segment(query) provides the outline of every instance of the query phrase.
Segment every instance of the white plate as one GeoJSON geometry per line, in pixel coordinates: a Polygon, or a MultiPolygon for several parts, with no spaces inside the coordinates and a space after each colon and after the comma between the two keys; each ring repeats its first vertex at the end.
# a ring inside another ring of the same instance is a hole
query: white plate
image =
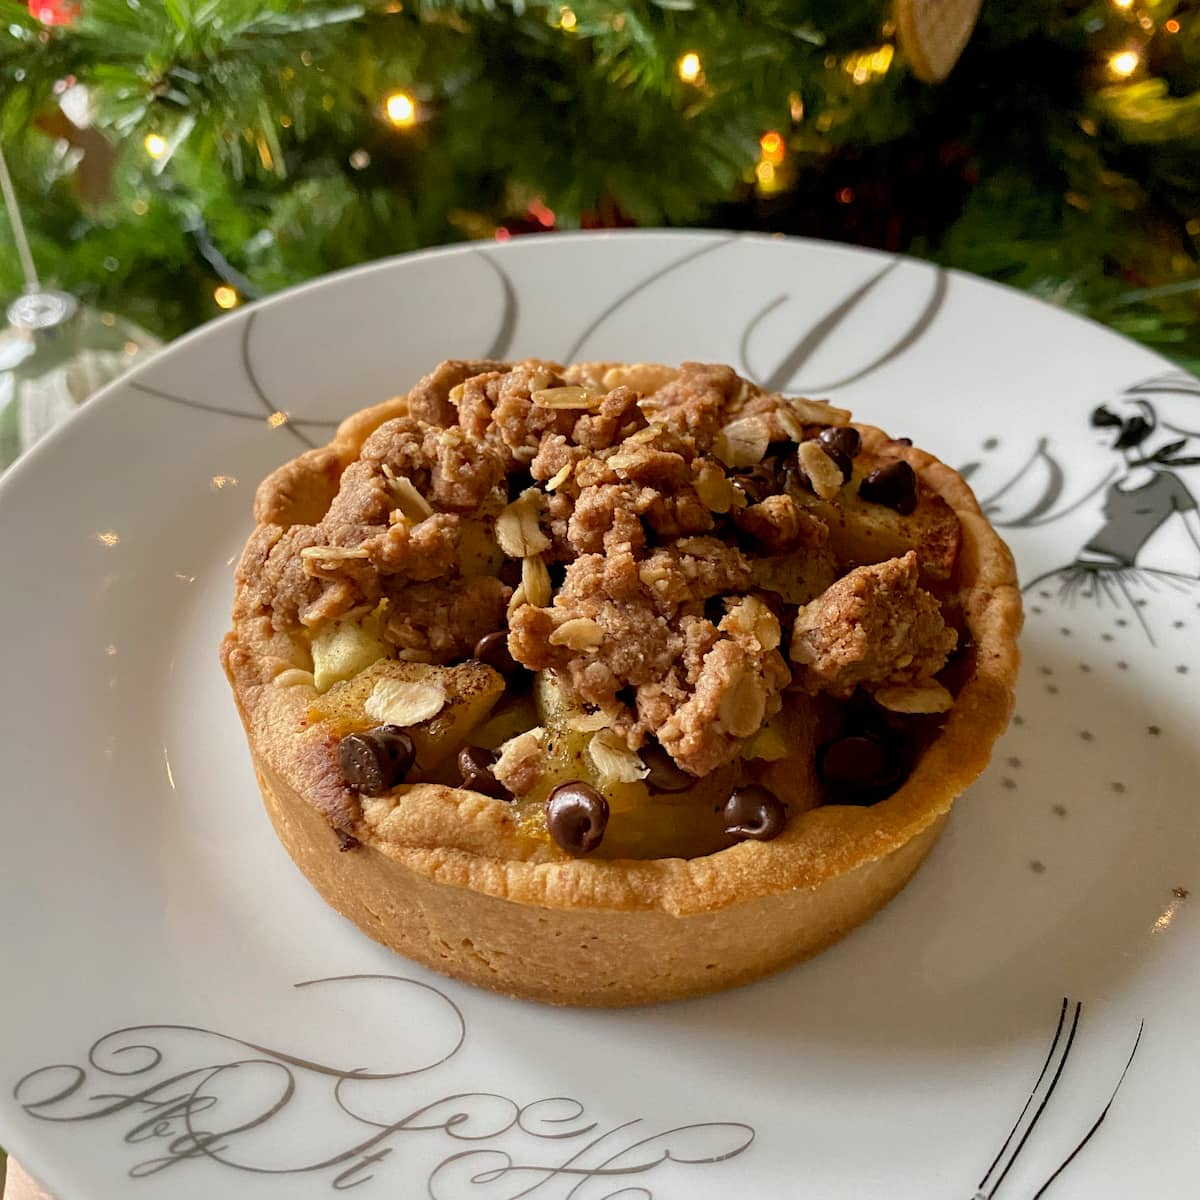
{"type": "Polygon", "coordinates": [[[713,1200],[728,1197],[1057,1200],[1193,1197],[1200,1174],[1200,823],[1195,812],[1200,552],[1179,509],[1200,486],[1195,464],[1121,502],[1106,491],[1125,471],[1111,428],[1090,426],[1096,406],[1155,413],[1154,445],[1200,427],[1200,386],[1139,347],[1021,295],[923,264],[823,244],[718,235],[623,234],[539,239],[420,255],[333,277],[205,327],[109,390],[0,484],[5,783],[0,861],[0,1139],[66,1200],[322,1197],[353,1184],[359,1197],[713,1200]],[[348,413],[403,389],[444,356],[724,360],[771,386],[824,395],[965,467],[1016,551],[1029,603],[1017,720],[916,881],[881,915],[819,959],[752,987],[699,1001],[635,1011],[559,1011],[478,992],[390,955],[324,906],[286,857],[265,819],[217,653],[256,481],[348,413]],[[1088,572],[1069,566],[1104,523],[1108,503],[1124,545],[1155,529],[1127,569],[1088,572]]]}

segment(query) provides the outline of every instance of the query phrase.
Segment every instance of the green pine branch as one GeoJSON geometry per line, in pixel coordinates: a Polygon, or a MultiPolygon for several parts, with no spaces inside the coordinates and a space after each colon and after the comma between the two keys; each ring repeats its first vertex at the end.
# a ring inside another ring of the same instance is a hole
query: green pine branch
{"type": "MultiPolygon", "coordinates": [[[[1157,26],[1153,38],[1105,0],[1013,0],[989,5],[967,54],[946,84],[918,84],[898,55],[884,77],[857,78],[850,56],[882,45],[890,0],[743,0],[735,6],[686,1],[388,0],[315,4],[291,0],[169,0],[132,9],[125,0],[85,0],[77,23],[45,31],[18,0],[0,0],[0,132],[25,202],[36,254],[48,278],[170,334],[213,315],[212,286],[223,277],[248,294],[280,288],[333,268],[518,222],[536,197],[568,228],[608,213],[646,225],[709,222],[863,240],[923,254],[1012,283],[1098,318],[1189,363],[1200,357],[1200,297],[1194,287],[1200,224],[1200,15],[1185,0],[1146,0],[1157,26]],[[85,85],[113,160],[103,195],[80,185],[97,145],[63,127],[56,96],[68,76],[85,85]],[[753,185],[760,135],[778,129],[789,141],[782,196],[758,198],[753,185]],[[412,96],[420,119],[409,129],[385,121],[382,101],[393,90],[412,96]],[[1113,52],[1137,45],[1138,70],[1122,81],[1107,66],[1113,52]],[[697,80],[680,78],[680,60],[694,52],[703,66],[697,80]]],[[[21,286],[0,227],[0,292],[21,286]]]]}

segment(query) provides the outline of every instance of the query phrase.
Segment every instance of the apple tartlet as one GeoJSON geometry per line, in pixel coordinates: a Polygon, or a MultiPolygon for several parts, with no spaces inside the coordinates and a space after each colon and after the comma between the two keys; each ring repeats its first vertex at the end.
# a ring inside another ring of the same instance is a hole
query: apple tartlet
{"type": "Polygon", "coordinates": [[[821,950],[875,912],[904,886],[935,841],[955,799],[982,770],[1011,710],[1021,612],[1012,559],[960,476],[931,456],[827,403],[766,392],[721,365],[555,364],[551,362],[445,362],[407,394],[346,419],[331,443],[282,466],[258,488],[253,532],[238,567],[232,628],[221,648],[269,815],[283,844],[322,897],[374,939],[425,965],[479,986],[558,1004],[625,1005],[701,994],[752,980],[821,950]]]}

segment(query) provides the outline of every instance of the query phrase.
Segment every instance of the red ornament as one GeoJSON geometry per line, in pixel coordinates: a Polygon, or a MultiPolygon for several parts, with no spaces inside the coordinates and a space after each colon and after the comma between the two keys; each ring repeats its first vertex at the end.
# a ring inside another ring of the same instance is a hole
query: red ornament
{"type": "Polygon", "coordinates": [[[27,6],[31,15],[47,27],[72,25],[79,17],[82,9],[81,0],[27,0],[27,6]]]}

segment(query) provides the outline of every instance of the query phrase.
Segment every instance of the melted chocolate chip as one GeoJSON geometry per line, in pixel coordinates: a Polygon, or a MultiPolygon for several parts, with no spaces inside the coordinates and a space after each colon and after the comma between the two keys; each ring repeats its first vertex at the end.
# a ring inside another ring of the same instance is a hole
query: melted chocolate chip
{"type": "Polygon", "coordinates": [[[821,445],[822,450],[838,467],[841,472],[843,484],[850,479],[853,469],[851,457],[835,447],[821,445]]]}
{"type": "Polygon", "coordinates": [[[498,757],[495,751],[472,745],[463,747],[459,752],[457,762],[462,780],[461,787],[474,791],[495,799],[509,800],[513,798],[507,789],[496,779],[492,771],[498,757]]]}
{"type": "Polygon", "coordinates": [[[846,735],[827,743],[819,749],[817,757],[818,776],[832,799],[839,804],[868,805],[886,797],[899,785],[906,772],[905,755],[892,740],[870,733],[846,735]]]}
{"type": "Polygon", "coordinates": [[[818,437],[820,444],[827,452],[832,451],[843,456],[847,459],[852,459],[857,456],[861,448],[861,438],[857,430],[851,426],[832,426],[822,430],[818,437]]]}
{"type": "Polygon", "coordinates": [[[356,848],[361,844],[358,839],[351,834],[344,830],[339,828],[334,830],[336,836],[338,841],[338,847],[340,852],[346,852],[356,848]]]}
{"type": "Polygon", "coordinates": [[[696,779],[678,766],[664,748],[656,743],[652,743],[641,749],[640,758],[649,771],[645,781],[652,792],[674,793],[684,791],[695,784],[696,779]]]}
{"type": "Polygon", "coordinates": [[[778,459],[764,459],[761,463],[741,473],[729,476],[729,482],[742,493],[750,504],[757,504],[780,491],[780,480],[778,470],[778,459]]]}
{"type": "Polygon", "coordinates": [[[401,782],[413,765],[415,750],[411,737],[404,729],[393,725],[384,725],[363,733],[350,734],[342,738],[338,747],[339,765],[344,781],[362,795],[373,796],[382,795],[401,782]]]}
{"type": "Polygon", "coordinates": [[[859,494],[862,499],[888,507],[904,515],[912,514],[917,504],[916,474],[906,461],[897,459],[875,469],[859,485],[859,494]]]}
{"type": "Polygon", "coordinates": [[[507,638],[507,632],[502,630],[491,633],[480,639],[474,647],[473,657],[482,662],[507,678],[522,669],[509,652],[507,638]]]}
{"type": "Polygon", "coordinates": [[[726,833],[740,840],[752,839],[762,841],[773,839],[783,832],[787,822],[785,806],[774,793],[759,784],[736,788],[722,806],[721,813],[726,833]]]}
{"type": "Polygon", "coordinates": [[[572,855],[583,856],[596,849],[602,843],[609,816],[608,802],[596,789],[581,781],[573,781],[556,786],[551,792],[546,803],[547,828],[556,844],[572,855]]]}

